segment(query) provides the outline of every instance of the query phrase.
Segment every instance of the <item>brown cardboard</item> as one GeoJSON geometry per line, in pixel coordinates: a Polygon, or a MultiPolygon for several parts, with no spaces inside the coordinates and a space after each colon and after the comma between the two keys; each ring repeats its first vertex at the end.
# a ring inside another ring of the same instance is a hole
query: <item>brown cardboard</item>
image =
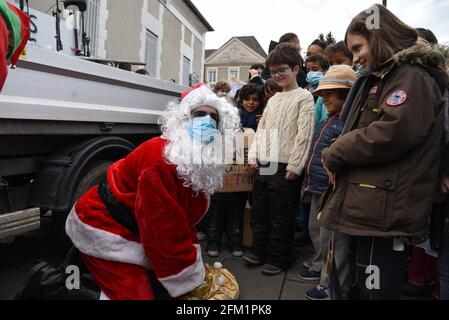
{"type": "Polygon", "coordinates": [[[216,192],[219,193],[242,192],[251,192],[253,187],[254,175],[250,173],[250,168],[248,164],[248,151],[252,143],[254,136],[254,132],[252,129],[246,130],[245,128],[245,132],[236,134],[235,144],[237,151],[234,156],[234,164],[227,166],[222,188],[216,192]],[[243,145],[243,155],[242,152],[242,143],[243,145]]]}

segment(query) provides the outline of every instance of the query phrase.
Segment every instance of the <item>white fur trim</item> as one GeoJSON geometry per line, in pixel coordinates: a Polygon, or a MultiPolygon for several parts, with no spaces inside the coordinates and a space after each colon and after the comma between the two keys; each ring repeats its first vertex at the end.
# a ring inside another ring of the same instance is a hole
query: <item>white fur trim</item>
{"type": "Polygon", "coordinates": [[[160,283],[165,287],[171,297],[178,297],[187,293],[191,291],[202,284],[205,280],[205,272],[204,265],[202,259],[201,250],[200,245],[194,245],[197,251],[197,257],[196,262],[192,265],[183,270],[179,273],[175,275],[164,278],[159,278],[160,283]]]}
{"type": "Polygon", "coordinates": [[[110,300],[110,299],[102,290],[99,298],[100,301],[103,301],[110,300]]]}
{"type": "Polygon", "coordinates": [[[142,244],[132,241],[130,241],[118,235],[92,227],[82,222],[77,215],[74,206],[67,218],[65,229],[67,234],[77,248],[83,253],[96,258],[113,261],[138,265],[149,269],[151,268],[143,247],[142,244]]]}

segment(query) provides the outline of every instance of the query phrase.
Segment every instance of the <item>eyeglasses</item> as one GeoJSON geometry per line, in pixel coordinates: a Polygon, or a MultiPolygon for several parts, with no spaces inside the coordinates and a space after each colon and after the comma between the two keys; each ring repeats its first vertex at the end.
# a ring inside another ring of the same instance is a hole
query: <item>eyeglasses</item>
{"type": "Polygon", "coordinates": [[[288,67],[280,68],[277,70],[271,70],[271,75],[272,77],[276,76],[276,74],[280,76],[284,76],[285,75],[287,70],[292,68],[289,65],[288,67]]]}
{"type": "Polygon", "coordinates": [[[219,117],[218,113],[215,112],[209,113],[205,111],[193,111],[192,114],[192,118],[196,118],[208,116],[209,115],[212,119],[216,121],[217,125],[219,122],[219,117]]]}

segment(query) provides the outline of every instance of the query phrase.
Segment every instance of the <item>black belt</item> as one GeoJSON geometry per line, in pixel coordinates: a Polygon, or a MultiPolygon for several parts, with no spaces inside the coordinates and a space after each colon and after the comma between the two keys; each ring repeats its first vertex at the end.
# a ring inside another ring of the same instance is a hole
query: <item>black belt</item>
{"type": "Polygon", "coordinates": [[[139,232],[138,226],[136,221],[132,214],[130,213],[128,208],[116,200],[108,184],[107,179],[105,179],[98,187],[99,196],[110,214],[112,215],[114,219],[124,227],[133,233],[138,234],[139,232]]]}

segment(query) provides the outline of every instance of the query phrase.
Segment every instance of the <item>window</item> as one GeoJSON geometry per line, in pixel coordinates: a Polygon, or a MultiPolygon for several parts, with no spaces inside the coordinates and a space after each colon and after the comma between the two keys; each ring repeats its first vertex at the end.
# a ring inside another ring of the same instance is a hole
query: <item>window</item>
{"type": "Polygon", "coordinates": [[[237,67],[233,67],[229,68],[229,79],[233,79],[231,78],[235,77],[235,79],[239,79],[239,68],[237,67]]]}
{"type": "Polygon", "coordinates": [[[146,64],[147,70],[152,77],[156,77],[157,73],[157,61],[158,41],[158,37],[150,31],[148,29],[146,32],[145,50],[146,64]]]}
{"type": "Polygon", "coordinates": [[[86,26],[86,31],[87,35],[90,39],[89,48],[91,55],[95,57],[97,53],[98,43],[99,21],[99,16],[100,0],[88,0],[87,12],[85,12],[86,26]]]}
{"type": "Polygon", "coordinates": [[[182,80],[182,84],[188,86],[190,85],[190,65],[191,61],[187,57],[183,56],[183,67],[182,80]]]}
{"type": "Polygon", "coordinates": [[[208,69],[207,72],[207,82],[210,83],[216,83],[217,81],[217,69],[208,69]]]}

